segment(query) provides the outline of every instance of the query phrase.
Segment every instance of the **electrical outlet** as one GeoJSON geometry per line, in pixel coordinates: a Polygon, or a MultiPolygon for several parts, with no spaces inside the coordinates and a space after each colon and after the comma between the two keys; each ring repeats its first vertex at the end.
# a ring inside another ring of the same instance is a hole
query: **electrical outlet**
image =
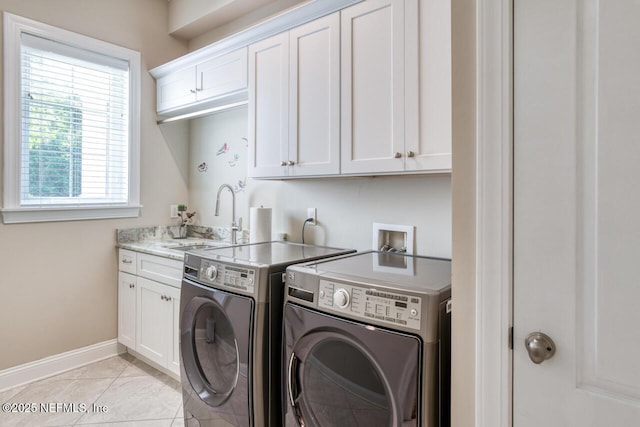
{"type": "Polygon", "coordinates": [[[313,220],[309,222],[309,225],[317,225],[317,209],[315,208],[308,208],[307,211],[307,219],[311,218],[313,220]]]}
{"type": "Polygon", "coordinates": [[[178,205],[176,204],[171,204],[170,207],[170,218],[177,218],[178,216],[178,205]]]}

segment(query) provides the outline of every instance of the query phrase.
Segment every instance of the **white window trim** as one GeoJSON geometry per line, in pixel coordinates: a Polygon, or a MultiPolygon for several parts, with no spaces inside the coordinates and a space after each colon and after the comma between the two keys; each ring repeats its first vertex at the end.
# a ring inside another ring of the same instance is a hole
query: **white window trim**
{"type": "Polygon", "coordinates": [[[3,175],[4,191],[2,215],[4,223],[36,222],[136,217],[140,214],[140,166],[140,53],[132,50],[4,12],[3,16],[4,30],[4,160],[3,175]],[[37,35],[128,61],[130,66],[129,153],[129,186],[128,203],[121,205],[105,205],[38,207],[24,207],[20,205],[20,145],[21,137],[20,114],[20,74],[21,36],[23,32],[37,35]]]}

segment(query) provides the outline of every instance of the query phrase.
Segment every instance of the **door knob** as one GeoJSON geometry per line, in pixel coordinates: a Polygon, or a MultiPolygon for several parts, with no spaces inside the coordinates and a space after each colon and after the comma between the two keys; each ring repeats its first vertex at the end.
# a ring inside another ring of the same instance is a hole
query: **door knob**
{"type": "Polygon", "coordinates": [[[529,356],[532,362],[536,364],[539,364],[546,360],[552,358],[556,351],[556,347],[554,341],[547,335],[541,332],[533,332],[526,337],[525,344],[529,356]]]}

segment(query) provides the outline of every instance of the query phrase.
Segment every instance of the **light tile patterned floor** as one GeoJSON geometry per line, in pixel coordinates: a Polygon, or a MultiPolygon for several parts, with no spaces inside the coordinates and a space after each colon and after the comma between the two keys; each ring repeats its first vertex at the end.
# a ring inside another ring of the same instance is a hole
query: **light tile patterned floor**
{"type": "Polygon", "coordinates": [[[10,409],[25,409],[24,405],[29,405],[33,412],[5,412],[5,406],[0,413],[0,426],[5,427],[37,427],[54,426],[63,427],[80,425],[126,427],[184,427],[182,407],[181,386],[178,382],[128,354],[123,354],[70,371],[63,374],[0,393],[0,404],[9,404],[10,409]],[[12,404],[23,404],[22,408],[17,408],[12,404]]]}

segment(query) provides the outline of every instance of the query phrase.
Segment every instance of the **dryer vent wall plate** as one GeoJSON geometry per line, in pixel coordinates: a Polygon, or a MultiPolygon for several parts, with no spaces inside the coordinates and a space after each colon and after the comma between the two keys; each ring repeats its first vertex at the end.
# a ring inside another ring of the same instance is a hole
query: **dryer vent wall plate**
{"type": "Polygon", "coordinates": [[[415,226],[373,223],[372,249],[378,251],[401,252],[405,252],[408,254],[414,254],[415,250],[414,242],[415,226]]]}

